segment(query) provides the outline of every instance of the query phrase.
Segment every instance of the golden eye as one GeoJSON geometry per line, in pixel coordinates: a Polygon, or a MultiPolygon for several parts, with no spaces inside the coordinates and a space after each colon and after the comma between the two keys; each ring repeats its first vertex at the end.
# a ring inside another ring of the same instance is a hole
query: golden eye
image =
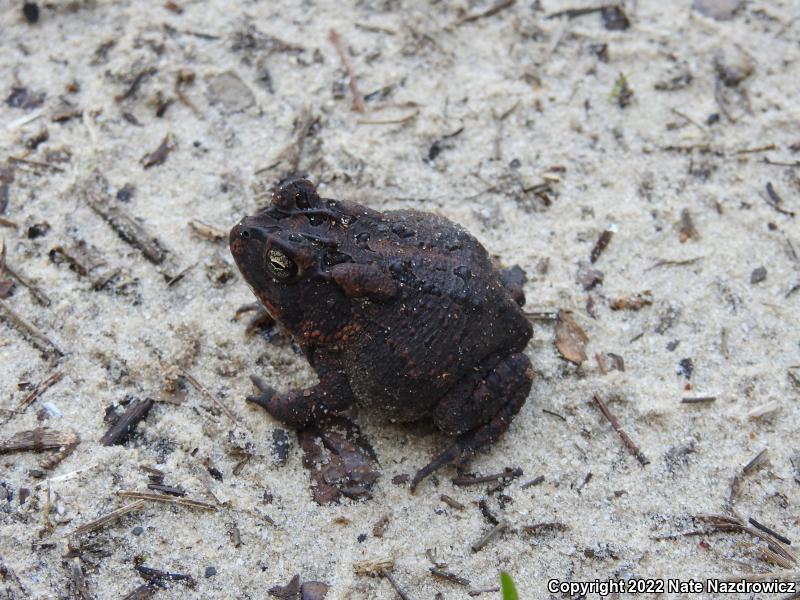
{"type": "Polygon", "coordinates": [[[266,260],[266,267],[271,276],[277,279],[288,279],[296,274],[297,268],[294,262],[285,254],[280,250],[275,248],[271,248],[267,251],[266,260]]]}

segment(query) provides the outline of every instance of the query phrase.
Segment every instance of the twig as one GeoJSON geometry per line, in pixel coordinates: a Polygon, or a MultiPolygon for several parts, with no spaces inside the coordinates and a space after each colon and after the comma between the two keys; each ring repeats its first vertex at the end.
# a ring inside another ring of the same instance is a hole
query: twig
{"type": "Polygon", "coordinates": [[[353,109],[360,113],[365,113],[365,106],[362,94],[359,90],[356,79],[349,61],[344,50],[342,42],[338,33],[335,29],[331,28],[329,32],[329,39],[336,49],[348,77],[350,87],[353,98],[353,109]]]}
{"type": "Polygon", "coordinates": [[[121,208],[111,203],[107,189],[109,184],[101,174],[95,173],[93,179],[86,184],[83,195],[86,202],[94,212],[104,219],[119,236],[123,240],[135,248],[141,251],[145,258],[153,264],[160,265],[164,262],[167,252],[158,239],[151,235],[136,221],[121,208]]]}
{"type": "Polygon", "coordinates": [[[157,585],[163,585],[163,580],[172,581],[186,581],[190,588],[194,586],[194,578],[189,574],[172,573],[150,567],[143,565],[136,565],[135,568],[144,579],[157,585]]]}
{"type": "Polygon", "coordinates": [[[9,161],[14,163],[26,165],[38,168],[48,169],[53,171],[63,173],[64,169],[55,165],[51,165],[51,164],[21,157],[9,156],[8,159],[9,161]]]}
{"type": "Polygon", "coordinates": [[[613,236],[613,231],[609,229],[605,229],[601,234],[591,252],[590,259],[590,263],[595,263],[607,247],[611,241],[613,236]]]}
{"type": "Polygon", "coordinates": [[[195,75],[192,71],[185,69],[180,69],[176,75],[176,79],[174,85],[174,91],[180,102],[189,108],[196,116],[201,117],[201,114],[199,110],[183,92],[182,87],[185,84],[192,84],[195,79],[195,75]]]}
{"type": "Polygon", "coordinates": [[[39,290],[37,286],[30,281],[25,277],[18,273],[4,262],[3,268],[0,271],[4,271],[24,287],[30,290],[30,291],[37,303],[43,306],[49,306],[51,302],[50,298],[43,292],[39,290]]]}
{"type": "Polygon", "coordinates": [[[154,400],[149,397],[144,400],[134,400],[126,410],[103,436],[100,441],[104,446],[118,445],[124,443],[136,427],[140,421],[144,419],[154,404],[154,400]]]}
{"type": "Polygon", "coordinates": [[[192,508],[196,508],[215,512],[219,509],[212,505],[204,502],[186,498],[134,491],[117,491],[116,494],[121,497],[137,499],[165,503],[175,504],[192,508]]]}
{"type": "Polygon", "coordinates": [[[464,510],[465,506],[451,497],[445,494],[441,494],[440,499],[442,501],[449,506],[457,510],[464,510]]]}
{"type": "Polygon", "coordinates": [[[606,404],[598,395],[594,395],[593,399],[612,426],[614,430],[618,433],[623,442],[628,449],[636,458],[642,466],[649,464],[649,460],[645,457],[639,448],[624,430],[621,426],[616,418],[611,412],[606,404]]]}
{"type": "Polygon", "coordinates": [[[751,525],[756,528],[772,536],[776,539],[785,544],[791,545],[791,541],[789,539],[757,521],[753,518],[751,516],[748,520],[751,525]]]}
{"type": "Polygon", "coordinates": [[[65,537],[72,536],[78,536],[95,530],[105,526],[115,521],[126,514],[137,511],[146,505],[145,500],[137,500],[85,524],[77,528],[73,531],[65,535],[65,537]]]}
{"type": "Polygon", "coordinates": [[[198,235],[214,241],[224,240],[228,238],[228,233],[211,225],[205,223],[196,219],[192,219],[188,223],[191,229],[198,235]]]}
{"type": "Polygon", "coordinates": [[[796,216],[794,212],[784,209],[780,206],[782,199],[776,192],[772,183],[767,181],[766,187],[767,197],[768,197],[767,202],[773,209],[780,213],[792,217],[796,216]]]}
{"type": "Polygon", "coordinates": [[[19,404],[16,409],[17,412],[24,412],[29,405],[31,404],[48,389],[63,378],[63,373],[59,371],[56,371],[36,385],[33,389],[19,404]]]}
{"type": "Polygon", "coordinates": [[[619,4],[608,4],[599,6],[584,8],[574,8],[562,10],[551,14],[546,17],[548,19],[553,19],[565,16],[570,19],[598,12],[602,12],[604,10],[614,8],[619,8],[619,4]]]}
{"type": "Polygon", "coordinates": [[[702,256],[684,260],[662,260],[657,262],[649,267],[645,269],[645,272],[657,268],[667,266],[686,266],[694,264],[705,258],[702,256]]]}
{"type": "Polygon", "coordinates": [[[74,556],[70,562],[70,577],[72,581],[72,591],[76,599],[81,600],[91,600],[91,596],[87,586],[85,576],[81,564],[81,560],[79,556],[74,556]]]}
{"type": "Polygon", "coordinates": [[[514,5],[516,0],[500,0],[490,8],[482,12],[465,15],[457,21],[456,25],[460,25],[464,23],[476,21],[488,17],[492,16],[513,5],[514,5]]]}
{"type": "Polygon", "coordinates": [[[742,468],[742,474],[747,475],[754,470],[765,460],[768,448],[764,448],[742,468]]]}
{"type": "Polygon", "coordinates": [[[487,544],[507,529],[508,525],[505,521],[501,521],[491,529],[476,542],[472,544],[471,548],[472,552],[477,552],[483,548],[487,544]]]}
{"type": "Polygon", "coordinates": [[[0,300],[0,317],[3,316],[24,333],[36,340],[40,342],[60,356],[64,356],[65,352],[41,330],[14,311],[2,300],[0,300]]]}
{"type": "Polygon", "coordinates": [[[704,397],[685,397],[681,399],[681,403],[686,404],[693,404],[710,403],[716,401],[717,398],[714,396],[708,396],[704,397]]]}
{"type": "Polygon", "coordinates": [[[452,479],[452,483],[457,486],[463,486],[479,484],[497,481],[499,479],[513,479],[522,475],[522,470],[519,468],[513,469],[507,468],[502,472],[485,476],[465,477],[459,477],[452,479]]]}
{"type": "Polygon", "coordinates": [[[457,575],[449,571],[435,567],[430,567],[429,569],[430,573],[436,577],[446,580],[459,585],[466,586],[470,586],[470,581],[463,577],[457,575]]]}
{"type": "Polygon", "coordinates": [[[767,145],[759,147],[753,148],[748,148],[737,150],[734,154],[740,155],[744,154],[757,153],[768,151],[776,149],[776,145],[773,143],[767,145]]]}
{"type": "Polygon", "coordinates": [[[147,600],[152,597],[154,591],[154,587],[151,583],[147,583],[139,586],[123,598],[123,600],[147,600]]]}
{"type": "Polygon", "coordinates": [[[217,398],[202,384],[198,380],[182,367],[178,367],[185,378],[204,396],[209,399],[223,411],[229,419],[237,425],[242,425],[234,413],[217,398]]]}
{"type": "Polygon", "coordinates": [[[411,600],[411,597],[402,590],[397,582],[394,578],[390,571],[383,569],[380,574],[387,579],[398,594],[402,600],[411,600]]]}
{"type": "Polygon", "coordinates": [[[401,124],[411,121],[420,114],[420,110],[418,108],[410,114],[403,117],[399,117],[394,119],[377,120],[359,119],[355,120],[357,124],[368,125],[378,125],[401,124]]]}
{"type": "Polygon", "coordinates": [[[545,475],[540,475],[532,480],[522,484],[521,489],[525,490],[531,487],[539,485],[545,481],[545,475]]]}

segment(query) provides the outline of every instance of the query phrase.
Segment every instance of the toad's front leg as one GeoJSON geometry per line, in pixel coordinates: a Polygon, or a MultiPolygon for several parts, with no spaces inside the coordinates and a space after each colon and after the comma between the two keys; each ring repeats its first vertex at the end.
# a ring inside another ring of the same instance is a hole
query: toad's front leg
{"type": "Polygon", "coordinates": [[[319,373],[320,382],[316,385],[305,389],[293,390],[280,394],[259,377],[251,375],[251,380],[261,393],[258,395],[248,396],[247,401],[260,405],[273,417],[294,428],[301,428],[327,414],[336,414],[348,408],[353,402],[353,394],[346,377],[337,371],[319,373]]]}

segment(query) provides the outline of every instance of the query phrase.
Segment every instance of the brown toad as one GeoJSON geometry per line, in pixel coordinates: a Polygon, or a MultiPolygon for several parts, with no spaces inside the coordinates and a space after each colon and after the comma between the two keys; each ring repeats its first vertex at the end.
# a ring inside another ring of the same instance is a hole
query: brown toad
{"type": "Polygon", "coordinates": [[[379,212],[355,203],[320,198],[310,181],[296,180],[281,185],[273,195],[271,205],[255,216],[245,217],[230,233],[230,249],[247,283],[272,317],[291,334],[318,375],[319,383],[309,388],[280,393],[254,378],[262,394],[248,399],[261,405],[275,418],[298,429],[329,413],[339,413],[354,403],[384,412],[393,421],[413,421],[428,417],[446,434],[458,436],[451,446],[415,475],[411,489],[437,468],[465,457],[481,447],[495,442],[527,399],[532,379],[531,363],[523,351],[533,332],[522,310],[521,270],[499,271],[481,244],[464,229],[439,215],[411,210],[379,212]]]}

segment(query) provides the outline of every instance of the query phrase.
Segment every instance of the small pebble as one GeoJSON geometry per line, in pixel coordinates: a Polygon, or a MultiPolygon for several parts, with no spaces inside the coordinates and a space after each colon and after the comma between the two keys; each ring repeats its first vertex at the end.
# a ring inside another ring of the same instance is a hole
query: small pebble
{"type": "Polygon", "coordinates": [[[144,531],[143,527],[139,526],[137,526],[132,529],[132,534],[135,536],[140,536],[144,531]]]}
{"type": "Polygon", "coordinates": [[[208,566],[205,570],[205,577],[208,578],[215,576],[217,572],[216,568],[212,566],[208,566]]]}
{"type": "Polygon", "coordinates": [[[767,275],[767,271],[764,266],[760,266],[752,271],[750,277],[750,283],[755,284],[759,283],[765,280],[767,275]]]}
{"type": "Polygon", "coordinates": [[[33,2],[25,2],[23,5],[23,14],[26,20],[30,23],[36,23],[39,18],[39,8],[37,4],[33,2]]]}

